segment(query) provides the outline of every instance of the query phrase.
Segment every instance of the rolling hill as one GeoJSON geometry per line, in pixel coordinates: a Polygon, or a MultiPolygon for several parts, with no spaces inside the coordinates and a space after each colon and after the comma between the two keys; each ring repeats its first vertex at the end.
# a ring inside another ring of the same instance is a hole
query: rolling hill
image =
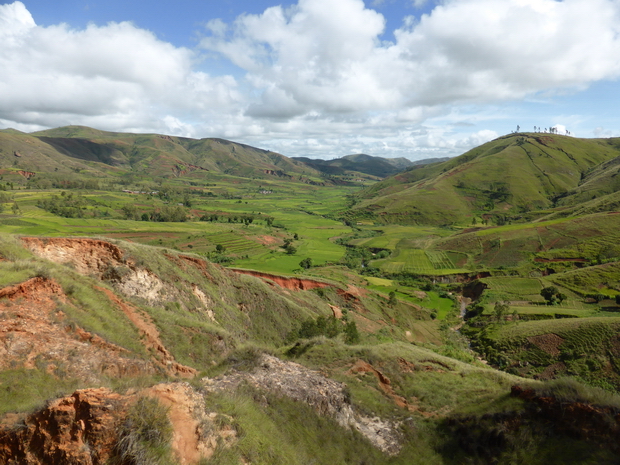
{"type": "Polygon", "coordinates": [[[38,173],[79,173],[83,176],[101,177],[128,173],[152,177],[180,177],[208,171],[219,174],[242,177],[295,179],[312,177],[319,181],[320,173],[304,164],[276,153],[221,139],[193,139],[152,134],[135,134],[107,132],[85,127],[71,126],[28,134],[10,130],[0,131],[0,168],[9,171],[21,170],[38,173]]]}
{"type": "Polygon", "coordinates": [[[341,175],[348,172],[361,173],[382,178],[396,173],[414,165],[410,160],[403,158],[398,158],[392,159],[372,156],[364,154],[357,154],[353,155],[349,155],[339,158],[330,160],[312,159],[304,157],[294,157],[293,159],[300,161],[320,171],[330,175],[337,174],[341,175]]]}
{"type": "MultiPolygon", "coordinates": [[[[470,224],[477,219],[522,215],[559,206],[574,206],[582,201],[614,194],[616,187],[617,158],[620,153],[619,139],[579,139],[560,135],[524,133],[504,136],[442,163],[414,167],[384,180],[362,191],[350,213],[351,218],[372,218],[384,223],[449,225],[454,224],[470,224]]],[[[607,206],[612,208],[614,201],[607,206]]]]}

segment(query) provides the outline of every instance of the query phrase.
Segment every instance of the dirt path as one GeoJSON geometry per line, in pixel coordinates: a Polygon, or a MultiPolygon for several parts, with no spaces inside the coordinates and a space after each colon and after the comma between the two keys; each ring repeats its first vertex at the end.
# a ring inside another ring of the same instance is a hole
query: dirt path
{"type": "Polygon", "coordinates": [[[143,343],[146,348],[155,352],[154,358],[159,364],[163,365],[170,374],[190,378],[194,377],[198,371],[190,367],[179,364],[165,347],[163,343],[159,337],[159,333],[155,325],[144,316],[140,315],[137,309],[130,305],[124,302],[111,291],[102,287],[96,286],[95,289],[104,293],[114,304],[118,306],[129,319],[137,328],[144,338],[143,343]]]}

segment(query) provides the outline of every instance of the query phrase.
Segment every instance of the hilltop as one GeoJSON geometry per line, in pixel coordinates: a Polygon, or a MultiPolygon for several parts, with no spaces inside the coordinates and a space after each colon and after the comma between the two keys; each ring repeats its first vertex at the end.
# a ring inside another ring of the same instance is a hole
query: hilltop
{"type": "Polygon", "coordinates": [[[620,139],[581,139],[565,136],[535,133],[523,133],[504,136],[442,163],[414,167],[377,183],[361,192],[350,214],[354,218],[375,218],[386,223],[450,225],[465,225],[479,222],[484,218],[522,216],[558,206],[573,206],[586,200],[614,194],[615,188],[614,168],[620,153],[620,139]]]}

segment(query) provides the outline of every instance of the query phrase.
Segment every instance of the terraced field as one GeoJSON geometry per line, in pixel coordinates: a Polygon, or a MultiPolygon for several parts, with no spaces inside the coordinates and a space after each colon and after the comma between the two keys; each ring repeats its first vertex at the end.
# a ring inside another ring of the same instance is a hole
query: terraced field
{"type": "Polygon", "coordinates": [[[210,242],[224,246],[227,252],[238,254],[244,254],[249,252],[263,249],[262,246],[254,241],[240,237],[232,233],[219,233],[221,234],[208,235],[207,238],[210,242]]]}

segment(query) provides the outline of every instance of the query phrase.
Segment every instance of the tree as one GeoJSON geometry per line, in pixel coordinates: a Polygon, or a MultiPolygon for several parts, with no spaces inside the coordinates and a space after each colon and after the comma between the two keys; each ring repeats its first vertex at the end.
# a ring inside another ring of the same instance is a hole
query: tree
{"type": "Polygon", "coordinates": [[[345,335],[344,339],[346,344],[354,344],[360,342],[360,335],[357,328],[355,321],[350,321],[345,324],[344,335],[345,335]]]}
{"type": "Polygon", "coordinates": [[[391,308],[392,307],[397,304],[397,300],[395,291],[391,291],[389,294],[389,297],[388,304],[391,308]]]}
{"type": "Polygon", "coordinates": [[[549,286],[544,288],[540,291],[540,295],[546,300],[548,306],[549,305],[553,305],[557,303],[559,299],[558,298],[559,291],[558,290],[555,286],[549,286]]]}
{"type": "Polygon", "coordinates": [[[301,268],[306,269],[308,269],[312,267],[312,259],[308,257],[308,258],[303,259],[299,264],[301,268]]]}
{"type": "Polygon", "coordinates": [[[222,254],[220,253],[224,253],[226,249],[222,244],[217,244],[216,247],[216,252],[222,254]]]}
{"type": "Polygon", "coordinates": [[[286,254],[290,255],[294,255],[296,253],[297,249],[291,245],[290,244],[285,248],[286,254]]]}
{"type": "Polygon", "coordinates": [[[615,296],[615,300],[616,304],[620,305],[620,294],[618,294],[615,296]]]}
{"type": "MultiPolygon", "coordinates": [[[[120,209],[127,220],[134,220],[138,218],[138,211],[137,207],[133,204],[126,204],[120,209]]],[[[71,196],[71,192],[67,197],[69,200],[71,196]]]]}
{"type": "Polygon", "coordinates": [[[509,302],[505,301],[497,301],[495,304],[494,308],[494,312],[497,319],[497,321],[501,321],[508,313],[510,309],[509,302]]]}

